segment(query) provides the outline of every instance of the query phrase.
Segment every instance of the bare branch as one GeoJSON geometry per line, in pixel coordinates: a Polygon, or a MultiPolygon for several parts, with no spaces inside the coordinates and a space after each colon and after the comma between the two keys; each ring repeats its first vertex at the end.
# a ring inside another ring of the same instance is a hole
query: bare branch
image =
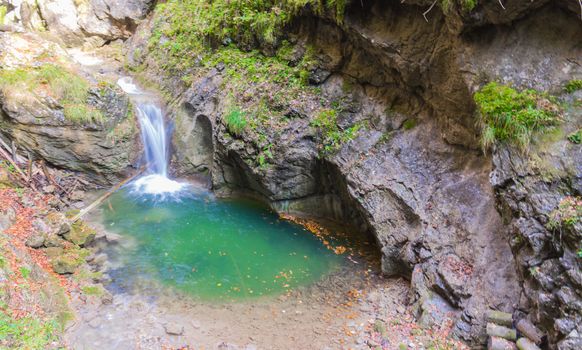
{"type": "MultiPolygon", "coordinates": [[[[505,10],[506,9],[501,0],[498,0],[501,7],[505,10]]],[[[582,1],[582,0],[580,0],[578,1],[582,1]]]]}
{"type": "MultiPolygon", "coordinates": [[[[435,6],[438,1],[439,0],[435,0],[427,10],[423,13],[423,17],[425,18],[426,22],[429,22],[427,17],[426,16],[433,8],[435,6]]],[[[579,0],[581,1],[582,1],[582,0],[579,0]]]]}

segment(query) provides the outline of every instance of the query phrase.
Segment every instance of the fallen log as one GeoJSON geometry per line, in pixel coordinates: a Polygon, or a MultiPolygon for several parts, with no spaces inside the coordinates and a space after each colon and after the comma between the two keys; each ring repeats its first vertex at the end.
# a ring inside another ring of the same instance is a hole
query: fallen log
{"type": "Polygon", "coordinates": [[[92,203],[83,209],[76,215],[70,219],[70,224],[72,224],[78,220],[92,210],[98,206],[106,199],[112,194],[120,188],[144,172],[148,168],[145,166],[138,171],[134,174],[121,182],[112,188],[107,192],[103,195],[98,198],[92,203]]]}
{"type": "Polygon", "coordinates": [[[498,337],[514,341],[517,339],[517,335],[516,330],[501,326],[491,323],[487,323],[486,330],[487,335],[491,336],[492,337],[498,337]]]}
{"type": "Polygon", "coordinates": [[[534,343],[539,345],[542,341],[545,334],[541,331],[534,325],[531,322],[524,318],[519,321],[516,325],[517,330],[526,337],[534,343]]]}
{"type": "Polygon", "coordinates": [[[509,313],[493,310],[489,310],[486,314],[486,318],[488,322],[491,322],[499,325],[511,327],[513,324],[513,318],[511,313],[509,313]]]}
{"type": "Polygon", "coordinates": [[[522,338],[520,338],[517,342],[517,348],[520,350],[541,350],[537,345],[530,340],[524,337],[522,338]]]}
{"type": "Polygon", "coordinates": [[[488,341],[487,350],[515,350],[517,349],[516,344],[508,340],[499,337],[491,336],[493,337],[489,337],[488,341]]]}

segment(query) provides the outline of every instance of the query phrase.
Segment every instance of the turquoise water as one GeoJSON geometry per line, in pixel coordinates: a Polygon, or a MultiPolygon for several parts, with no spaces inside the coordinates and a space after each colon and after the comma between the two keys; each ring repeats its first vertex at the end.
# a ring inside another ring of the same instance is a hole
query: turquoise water
{"type": "Polygon", "coordinates": [[[330,251],[312,234],[300,226],[279,219],[277,215],[251,201],[217,199],[207,192],[193,193],[178,200],[156,202],[144,197],[136,197],[127,190],[123,190],[111,196],[103,205],[103,220],[108,230],[122,235],[121,244],[110,249],[109,254],[115,265],[109,273],[113,279],[112,287],[121,290],[141,289],[146,291],[160,285],[204,299],[236,299],[281,294],[298,287],[311,284],[340,267],[344,259],[330,251]]]}

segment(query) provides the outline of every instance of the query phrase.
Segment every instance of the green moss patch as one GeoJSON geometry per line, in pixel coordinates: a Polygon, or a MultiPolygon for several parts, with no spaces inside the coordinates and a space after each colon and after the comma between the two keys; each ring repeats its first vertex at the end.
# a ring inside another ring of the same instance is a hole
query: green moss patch
{"type": "Polygon", "coordinates": [[[5,6],[0,6],[0,25],[3,25],[5,21],[5,17],[7,13],[7,7],[5,6]]]}
{"type": "Polygon", "coordinates": [[[224,118],[224,123],[230,133],[234,135],[241,135],[246,127],[247,125],[247,120],[245,114],[240,109],[235,107],[228,111],[224,118]]]}
{"type": "Polygon", "coordinates": [[[569,141],[575,144],[579,144],[582,143],[582,129],[578,129],[578,130],[568,135],[568,137],[567,137],[569,141]]]}
{"type": "Polygon", "coordinates": [[[320,152],[323,155],[328,155],[340,149],[341,145],[355,138],[362,125],[361,123],[357,123],[350,127],[343,129],[340,128],[337,120],[339,111],[334,109],[323,109],[311,123],[311,126],[317,128],[321,135],[322,141],[320,152]]]}
{"type": "Polygon", "coordinates": [[[565,85],[564,90],[569,93],[572,93],[579,90],[582,90],[582,80],[578,79],[573,79],[575,80],[571,80],[565,85]]]}
{"type": "Polygon", "coordinates": [[[59,101],[63,106],[63,111],[65,118],[76,123],[101,123],[103,120],[103,114],[97,109],[87,104],[90,86],[88,81],[58,65],[50,64],[44,64],[36,68],[29,67],[6,70],[0,70],[0,88],[3,92],[18,91],[23,89],[31,92],[43,90],[47,92],[59,101]]]}
{"type": "Polygon", "coordinates": [[[64,236],[65,239],[74,244],[78,246],[82,247],[92,242],[96,235],[96,231],[82,221],[79,220],[72,224],[70,230],[64,236]]]}
{"type": "Polygon", "coordinates": [[[88,250],[75,248],[65,249],[61,254],[54,256],[51,260],[51,264],[55,272],[59,274],[73,274],[79,266],[85,263],[85,259],[89,254],[88,250]]]}
{"type": "Polygon", "coordinates": [[[478,107],[480,122],[482,126],[481,144],[484,150],[489,149],[494,143],[507,142],[515,144],[525,151],[528,147],[535,132],[541,132],[558,125],[562,120],[562,109],[552,97],[534,90],[529,89],[520,92],[508,86],[493,82],[486,85],[473,96],[478,107]]]}
{"type": "Polygon", "coordinates": [[[81,288],[83,294],[90,296],[102,296],[105,292],[105,291],[102,285],[86,285],[81,288]]]}

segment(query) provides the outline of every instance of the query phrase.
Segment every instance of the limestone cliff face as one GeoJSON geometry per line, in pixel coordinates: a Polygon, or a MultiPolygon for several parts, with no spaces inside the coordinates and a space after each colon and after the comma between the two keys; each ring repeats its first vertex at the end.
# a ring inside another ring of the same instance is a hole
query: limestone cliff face
{"type": "Polygon", "coordinates": [[[153,0],[131,0],[127,1],[113,0],[95,0],[85,1],[63,0],[0,0],[0,6],[5,6],[8,10],[5,19],[5,24],[13,26],[13,30],[47,30],[67,45],[73,46],[87,43],[91,45],[100,46],[107,42],[119,39],[127,39],[133,32],[138,24],[149,12],[154,2],[153,0]]]}
{"type": "Polygon", "coordinates": [[[50,166],[76,172],[92,184],[101,186],[115,184],[128,175],[139,156],[140,145],[138,132],[132,106],[127,96],[114,86],[103,81],[99,83],[86,72],[81,72],[65,51],[31,33],[20,34],[10,33],[0,33],[0,80],[11,74],[19,74],[11,83],[0,81],[0,138],[9,143],[13,141],[22,150],[28,151],[35,160],[43,160],[50,166]],[[79,86],[66,87],[52,86],[44,78],[33,81],[44,67],[49,67],[52,75],[63,74],[64,85],[69,80],[78,81],[79,86]],[[73,89],[82,91],[82,99],[78,101],[64,101],[58,90],[73,89]],[[68,114],[80,110],[78,118],[86,118],[77,120],[68,114]],[[88,118],[92,113],[100,117],[96,119],[88,118]]]}

